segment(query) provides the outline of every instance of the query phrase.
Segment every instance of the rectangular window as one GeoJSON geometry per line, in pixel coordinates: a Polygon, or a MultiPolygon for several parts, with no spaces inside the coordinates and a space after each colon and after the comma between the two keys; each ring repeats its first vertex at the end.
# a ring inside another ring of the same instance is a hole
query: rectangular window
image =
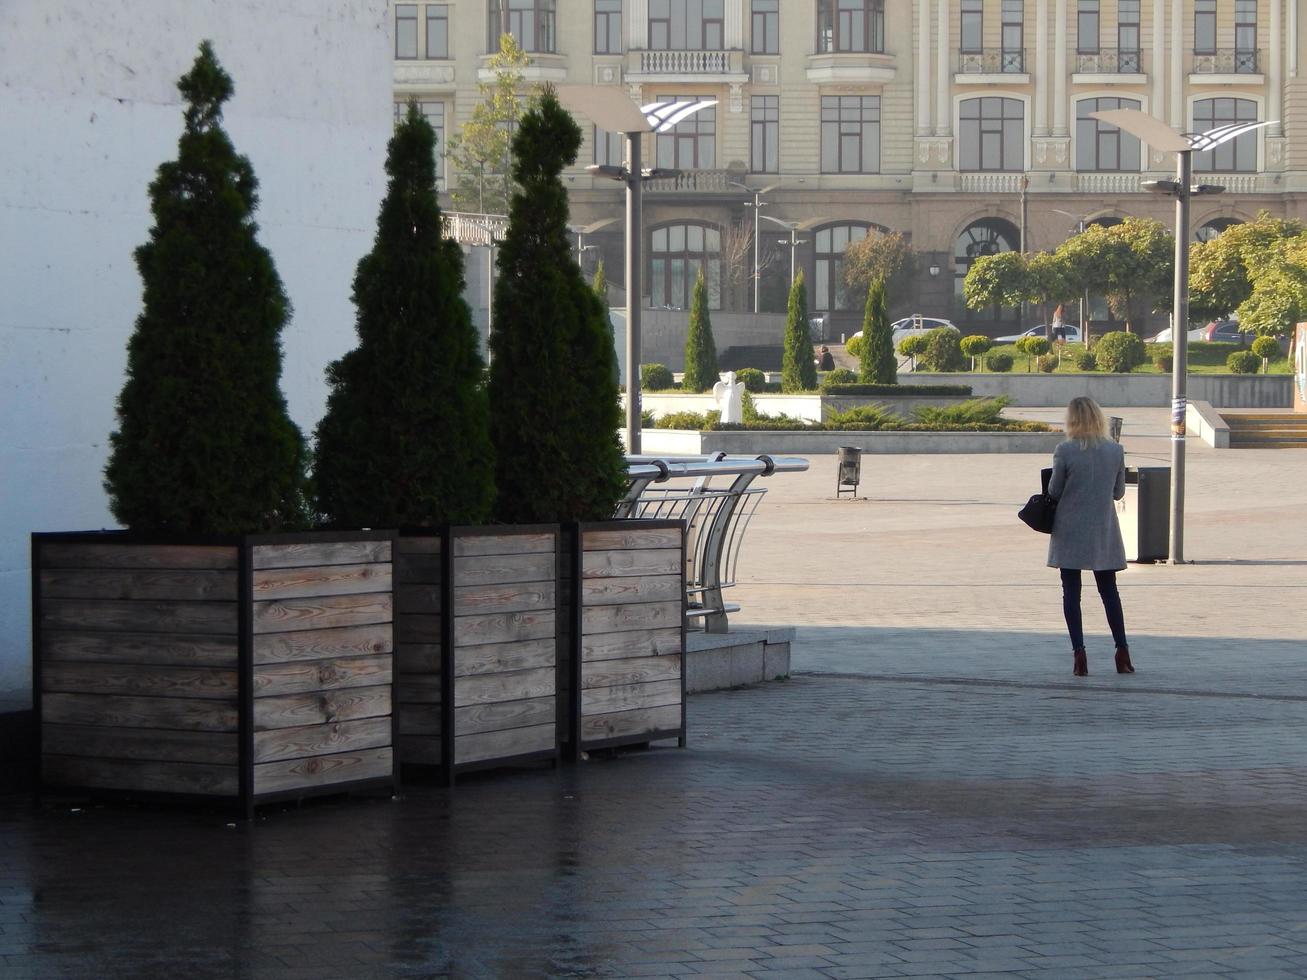
{"type": "Polygon", "coordinates": [[[818,13],[818,51],[823,53],[840,52],[870,52],[879,53],[884,51],[884,0],[819,0],[818,13]]]}
{"type": "Polygon", "coordinates": [[[600,54],[617,54],[622,52],[622,0],[594,0],[594,52],[600,54]]]}
{"type": "Polygon", "coordinates": [[[553,53],[556,49],[556,0],[490,0],[488,50],[498,51],[498,38],[505,33],[511,34],[525,51],[535,53],[553,53]]]}
{"type": "Polygon", "coordinates": [[[751,109],[751,159],[750,170],[755,173],[779,173],[779,96],[752,96],[751,109]]]}
{"type": "Polygon", "coordinates": [[[724,0],[649,0],[648,15],[648,46],[652,50],[724,50],[724,0]]]}
{"type": "MultiPolygon", "coordinates": [[[[433,101],[420,101],[418,105],[419,111],[434,130],[436,138],[435,149],[435,160],[437,188],[444,189],[444,179],[445,106],[443,102],[433,101]]],[[[407,111],[407,102],[394,102],[394,115],[396,125],[405,118],[407,111]]]]}
{"type": "Polygon", "coordinates": [[[1118,71],[1122,73],[1140,73],[1140,0],[1118,0],[1118,71]]]}
{"type": "Polygon", "coordinates": [[[1214,54],[1216,50],[1216,0],[1194,0],[1194,52],[1198,54],[1214,54]]]}
{"type": "Polygon", "coordinates": [[[1139,139],[1109,124],[1093,118],[1092,112],[1124,108],[1139,109],[1141,104],[1138,100],[1109,97],[1084,99],[1077,101],[1076,142],[1076,168],[1083,172],[1139,172],[1142,153],[1139,139]]]}
{"type": "Polygon", "coordinates": [[[880,98],[875,96],[822,96],[821,101],[821,168],[823,173],[879,173],[880,115],[880,98]]]}
{"type": "Polygon", "coordinates": [[[1094,54],[1099,52],[1100,46],[1099,0],[1078,0],[1077,17],[1077,49],[1078,53],[1094,54]]]}
{"type": "Polygon", "coordinates": [[[1257,7],[1256,0],[1235,0],[1235,69],[1237,73],[1254,73],[1258,72],[1257,61],[1257,7]]]}
{"type": "Polygon", "coordinates": [[[780,0],[752,0],[751,41],[751,53],[779,54],[779,8],[780,0]]]}
{"type": "MultiPolygon", "coordinates": [[[[675,126],[670,132],[658,134],[656,138],[655,151],[657,167],[687,170],[702,169],[713,169],[715,165],[715,107],[709,107],[697,111],[675,126]]],[[[654,101],[699,102],[712,96],[683,96],[657,95],[654,101]]]]}
{"type": "Polygon", "coordinates": [[[608,165],[619,166],[624,163],[625,152],[623,134],[607,131],[595,125],[593,129],[594,163],[598,165],[608,165]]]}
{"type": "Polygon", "coordinates": [[[395,8],[395,40],[396,46],[395,55],[396,59],[416,59],[418,55],[418,16],[416,4],[397,4],[395,8]]]}
{"type": "Polygon", "coordinates": [[[449,59],[448,39],[449,4],[429,4],[426,8],[426,39],[425,55],[427,59],[449,59]]]}
{"type": "MultiPolygon", "coordinates": [[[[1255,172],[1257,168],[1258,132],[1243,134],[1213,150],[1194,154],[1193,170],[1205,172],[1255,172]]],[[[1194,106],[1194,130],[1202,133],[1221,126],[1257,121],[1257,105],[1253,100],[1234,98],[1213,98],[1195,101],[1194,106]]]]}
{"type": "Polygon", "coordinates": [[[964,100],[960,105],[959,150],[960,169],[964,171],[1021,171],[1024,167],[1024,105],[1020,100],[1000,97],[981,97],[964,100]]]}
{"type": "Polygon", "coordinates": [[[983,49],[983,0],[961,0],[960,25],[960,51],[966,53],[980,53],[983,49]]]}
{"type": "Polygon", "coordinates": [[[1024,72],[1024,39],[1023,34],[1024,0],[1002,0],[1001,14],[1002,72],[1024,72]]]}

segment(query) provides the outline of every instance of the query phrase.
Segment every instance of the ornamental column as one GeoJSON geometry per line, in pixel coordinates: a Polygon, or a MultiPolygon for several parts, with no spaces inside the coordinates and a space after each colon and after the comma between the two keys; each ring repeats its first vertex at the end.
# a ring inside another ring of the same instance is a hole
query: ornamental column
{"type": "Polygon", "coordinates": [[[1282,59],[1283,37],[1281,0],[1271,0],[1270,16],[1269,83],[1267,118],[1275,122],[1268,130],[1268,137],[1282,137],[1283,91],[1284,85],[1282,59]]]}
{"type": "Polygon", "coordinates": [[[725,0],[724,47],[728,50],[743,49],[742,10],[743,0],[725,0]]]}
{"type": "Polygon", "coordinates": [[[1048,41],[1047,0],[1036,0],[1036,26],[1035,79],[1033,130],[1034,136],[1048,136],[1047,112],[1048,90],[1048,41]]]}
{"type": "Polygon", "coordinates": [[[639,50],[647,48],[648,38],[648,0],[629,0],[628,9],[627,38],[627,50],[639,50]]]}
{"type": "Polygon", "coordinates": [[[1182,132],[1187,130],[1183,82],[1183,34],[1184,0],[1173,0],[1171,13],[1172,17],[1170,51],[1171,63],[1170,67],[1171,97],[1169,120],[1172,127],[1182,132]]]}
{"type": "Polygon", "coordinates": [[[936,55],[937,61],[936,116],[934,122],[936,136],[951,136],[951,112],[950,99],[951,93],[949,43],[950,25],[949,0],[938,0],[936,29],[937,41],[936,55]]]}
{"type": "Polygon", "coordinates": [[[931,131],[930,53],[930,0],[918,0],[917,11],[917,29],[916,102],[917,116],[916,127],[918,136],[929,136],[931,131]]]}
{"type": "Polygon", "coordinates": [[[1066,6],[1068,0],[1055,0],[1055,34],[1053,136],[1069,137],[1067,95],[1067,56],[1068,34],[1066,6]]]}
{"type": "Polygon", "coordinates": [[[1152,56],[1151,75],[1152,103],[1149,113],[1159,118],[1165,117],[1165,97],[1166,53],[1165,0],[1154,0],[1152,20],[1152,56]]]}

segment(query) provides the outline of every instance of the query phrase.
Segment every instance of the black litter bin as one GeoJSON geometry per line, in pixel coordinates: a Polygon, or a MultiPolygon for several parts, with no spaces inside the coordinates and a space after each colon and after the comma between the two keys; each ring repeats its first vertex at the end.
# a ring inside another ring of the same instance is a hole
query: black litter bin
{"type": "Polygon", "coordinates": [[[842,494],[847,492],[856,497],[860,478],[860,458],[862,451],[861,447],[846,447],[837,448],[838,459],[837,498],[842,494]]]}
{"type": "Polygon", "coordinates": [[[1169,556],[1170,482],[1170,467],[1141,467],[1126,469],[1125,497],[1117,505],[1127,561],[1147,563],[1167,560],[1169,556]]]}

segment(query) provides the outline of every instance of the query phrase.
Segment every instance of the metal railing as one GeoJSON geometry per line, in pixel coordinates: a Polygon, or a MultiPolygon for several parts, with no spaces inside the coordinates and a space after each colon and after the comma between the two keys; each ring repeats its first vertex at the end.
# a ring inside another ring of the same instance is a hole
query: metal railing
{"type": "Polygon", "coordinates": [[[806,472],[808,460],[798,457],[732,457],[721,453],[710,456],[684,456],[674,457],[628,456],[629,489],[614,515],[619,518],[658,518],[684,521],[686,528],[686,564],[687,618],[702,618],[705,633],[726,633],[729,627],[728,614],[740,608],[724,601],[722,592],[735,584],[735,570],[745,533],[766,489],[750,486],[756,478],[780,472],[806,472]],[[711,487],[713,477],[732,477],[729,486],[711,487]]]}
{"type": "Polygon", "coordinates": [[[644,187],[646,193],[691,192],[703,192],[722,193],[731,191],[732,172],[726,170],[716,169],[687,169],[678,172],[674,176],[653,178],[646,181],[644,187]]]}
{"type": "Polygon", "coordinates": [[[960,74],[1020,74],[1026,71],[1025,50],[1019,49],[988,48],[978,51],[958,51],[957,72],[960,74]]]}
{"type": "Polygon", "coordinates": [[[1195,74],[1257,74],[1259,70],[1259,51],[1254,49],[1220,49],[1209,52],[1194,52],[1191,71],[1195,74]]]}
{"type": "Polygon", "coordinates": [[[1077,63],[1076,72],[1088,74],[1137,74],[1142,72],[1141,52],[1137,49],[1120,49],[1102,48],[1095,52],[1083,52],[1076,55],[1077,63]]]}
{"type": "Polygon", "coordinates": [[[508,226],[508,216],[502,215],[456,212],[442,212],[444,235],[463,245],[476,246],[485,246],[502,242],[505,238],[508,226]]]}

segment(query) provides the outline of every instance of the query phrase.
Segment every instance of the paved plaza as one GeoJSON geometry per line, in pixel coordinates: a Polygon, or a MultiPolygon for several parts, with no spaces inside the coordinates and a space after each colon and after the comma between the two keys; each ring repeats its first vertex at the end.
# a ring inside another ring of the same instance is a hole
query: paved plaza
{"type": "MultiPolygon", "coordinates": [[[[265,812],[249,827],[205,811],[59,805],[34,811],[24,798],[0,800],[0,977],[785,977],[1307,977],[1307,451],[1214,451],[1190,442],[1186,566],[1133,566],[1120,578],[1137,675],[1118,677],[1093,586],[1085,588],[1090,677],[1073,679],[1055,571],[1043,567],[1046,542],[1014,518],[1046,461],[1032,456],[864,456],[863,499],[835,501],[835,460],[816,456],[809,474],[773,478],[744,548],[737,623],[798,626],[791,678],[690,699],[688,748],[627,752],[570,767],[484,774],[462,780],[455,791],[411,785],[402,800],[325,801],[265,812]]],[[[1170,457],[1164,410],[1124,410],[1130,465],[1165,465],[1170,457]]]]}

